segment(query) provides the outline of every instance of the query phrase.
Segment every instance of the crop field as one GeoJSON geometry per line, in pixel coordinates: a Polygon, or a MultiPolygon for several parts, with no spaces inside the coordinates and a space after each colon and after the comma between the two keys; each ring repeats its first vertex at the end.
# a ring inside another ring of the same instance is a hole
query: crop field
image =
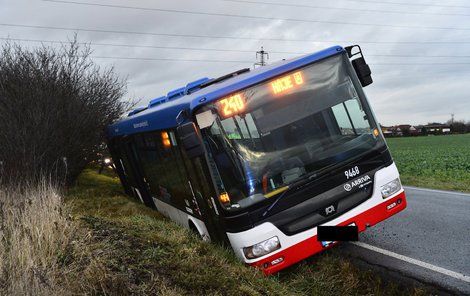
{"type": "Polygon", "coordinates": [[[470,134],[462,135],[433,136],[419,137],[393,138],[386,139],[390,150],[400,172],[402,183],[406,185],[440,189],[470,192],[470,134]]]}

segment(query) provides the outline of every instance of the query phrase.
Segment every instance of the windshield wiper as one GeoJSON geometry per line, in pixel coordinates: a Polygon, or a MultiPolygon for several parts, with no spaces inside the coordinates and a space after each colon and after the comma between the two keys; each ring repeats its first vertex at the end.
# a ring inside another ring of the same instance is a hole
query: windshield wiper
{"type": "MultiPolygon", "coordinates": [[[[264,218],[279,201],[282,198],[289,192],[293,189],[295,188],[296,190],[312,182],[313,182],[312,176],[313,177],[314,177],[318,174],[312,173],[304,176],[303,178],[296,182],[289,185],[287,189],[278,196],[275,200],[262,215],[264,218]]],[[[319,179],[314,179],[317,180],[319,179]]]]}
{"type": "Polygon", "coordinates": [[[288,189],[281,193],[271,205],[266,210],[262,215],[262,217],[265,217],[268,213],[278,202],[286,193],[290,191],[293,187],[289,187],[288,189]]]}
{"type": "Polygon", "coordinates": [[[296,182],[291,184],[286,191],[282,192],[270,206],[266,210],[262,215],[262,217],[265,217],[275,206],[285,195],[293,189],[297,190],[315,181],[321,180],[322,179],[329,175],[328,174],[324,174],[319,177],[320,178],[314,178],[318,176],[318,173],[323,171],[325,170],[320,170],[318,171],[312,172],[303,176],[303,178],[302,178],[296,182]]]}

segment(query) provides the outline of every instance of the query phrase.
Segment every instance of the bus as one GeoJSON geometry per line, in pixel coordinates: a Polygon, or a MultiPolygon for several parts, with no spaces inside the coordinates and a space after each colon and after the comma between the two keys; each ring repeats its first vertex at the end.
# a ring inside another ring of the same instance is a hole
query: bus
{"type": "Polygon", "coordinates": [[[109,150],[121,182],[127,194],[200,235],[203,240],[230,245],[238,258],[247,264],[261,269],[267,274],[275,273],[312,255],[336,245],[338,241],[357,239],[357,234],[405,209],[406,200],[397,169],[363,88],[372,83],[371,71],[358,45],[346,47],[335,46],[318,52],[252,69],[242,69],[218,78],[202,78],[150,101],[149,105],[132,110],[128,116],[109,126],[107,132],[109,150]]]}

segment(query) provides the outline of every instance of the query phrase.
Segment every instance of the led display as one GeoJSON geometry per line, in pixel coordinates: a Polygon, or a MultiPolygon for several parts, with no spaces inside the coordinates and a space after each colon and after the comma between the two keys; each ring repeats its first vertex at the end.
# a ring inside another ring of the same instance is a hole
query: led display
{"type": "Polygon", "coordinates": [[[303,76],[301,71],[300,71],[281,77],[275,80],[270,83],[272,91],[276,95],[280,94],[286,91],[295,87],[303,84],[304,82],[303,76]]]}
{"type": "Polygon", "coordinates": [[[228,117],[238,114],[244,111],[245,109],[245,101],[242,95],[238,93],[226,98],[224,98],[218,101],[220,114],[225,118],[228,117]]]}

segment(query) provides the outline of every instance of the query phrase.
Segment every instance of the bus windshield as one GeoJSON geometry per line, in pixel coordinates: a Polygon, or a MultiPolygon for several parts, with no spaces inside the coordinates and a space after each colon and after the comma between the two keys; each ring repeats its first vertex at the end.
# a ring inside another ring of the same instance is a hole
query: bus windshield
{"type": "Polygon", "coordinates": [[[353,78],[349,62],[345,56],[337,55],[314,64],[221,99],[196,116],[209,152],[209,158],[219,191],[226,195],[223,204],[226,210],[244,208],[287,190],[290,184],[307,177],[327,171],[331,167],[355,158],[385,145],[365,99],[359,96],[353,78]]]}

